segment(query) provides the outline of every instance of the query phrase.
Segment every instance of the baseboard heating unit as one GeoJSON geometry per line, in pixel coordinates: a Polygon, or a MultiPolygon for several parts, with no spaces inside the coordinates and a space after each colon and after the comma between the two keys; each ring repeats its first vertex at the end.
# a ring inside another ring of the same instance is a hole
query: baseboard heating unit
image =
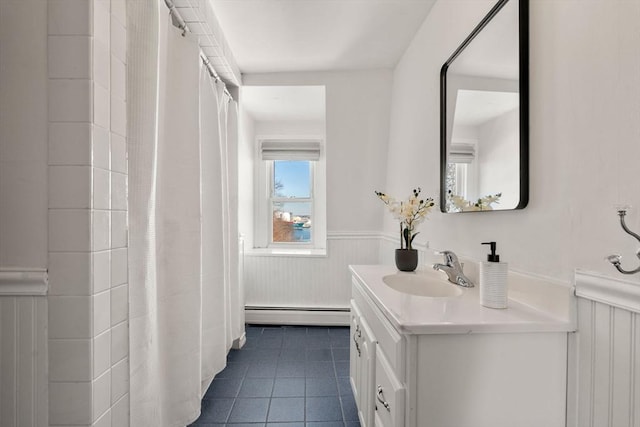
{"type": "Polygon", "coordinates": [[[290,325],[317,325],[340,326],[348,326],[350,322],[350,309],[347,307],[343,308],[301,307],[276,307],[254,306],[245,306],[245,322],[251,324],[267,324],[290,325]]]}

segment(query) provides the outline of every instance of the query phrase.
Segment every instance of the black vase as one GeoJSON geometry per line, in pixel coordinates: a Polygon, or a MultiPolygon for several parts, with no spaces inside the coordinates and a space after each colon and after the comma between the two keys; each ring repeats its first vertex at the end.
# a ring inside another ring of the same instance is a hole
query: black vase
{"type": "Polygon", "coordinates": [[[418,262],[418,251],[414,249],[395,249],[395,260],[396,266],[400,271],[404,271],[409,272],[413,271],[417,268],[418,262]]]}

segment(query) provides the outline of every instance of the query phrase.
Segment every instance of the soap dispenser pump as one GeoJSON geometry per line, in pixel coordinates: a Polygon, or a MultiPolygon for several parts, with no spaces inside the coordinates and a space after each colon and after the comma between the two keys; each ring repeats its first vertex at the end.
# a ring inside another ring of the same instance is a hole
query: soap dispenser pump
{"type": "Polygon", "coordinates": [[[496,242],[483,242],[482,245],[490,245],[490,249],[491,253],[487,255],[487,261],[480,264],[480,304],[489,308],[495,308],[500,309],[507,308],[507,282],[508,264],[504,262],[500,262],[500,258],[496,251],[496,242]]]}

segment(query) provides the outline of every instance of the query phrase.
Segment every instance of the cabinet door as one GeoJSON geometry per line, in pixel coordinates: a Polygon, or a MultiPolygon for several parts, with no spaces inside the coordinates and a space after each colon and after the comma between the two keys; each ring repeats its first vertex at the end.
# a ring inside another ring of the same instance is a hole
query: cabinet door
{"type": "Polygon", "coordinates": [[[350,330],[350,382],[356,403],[359,403],[360,389],[359,390],[361,373],[360,372],[361,366],[360,360],[362,352],[360,343],[362,334],[360,323],[360,313],[356,304],[351,299],[350,330]]]}
{"type": "Polygon", "coordinates": [[[377,343],[374,336],[365,319],[361,317],[359,308],[352,299],[351,306],[351,323],[350,366],[350,380],[358,410],[359,419],[362,427],[373,427],[374,395],[374,383],[376,348],[377,343]]]}
{"type": "Polygon", "coordinates": [[[382,352],[378,351],[375,361],[375,427],[404,427],[405,395],[405,389],[403,385],[397,378],[394,371],[382,352]]]}
{"type": "Polygon", "coordinates": [[[368,325],[365,319],[361,317],[360,324],[362,333],[360,365],[360,402],[358,402],[359,414],[362,427],[372,427],[374,420],[373,418],[375,406],[375,374],[376,352],[377,342],[368,325]]]}

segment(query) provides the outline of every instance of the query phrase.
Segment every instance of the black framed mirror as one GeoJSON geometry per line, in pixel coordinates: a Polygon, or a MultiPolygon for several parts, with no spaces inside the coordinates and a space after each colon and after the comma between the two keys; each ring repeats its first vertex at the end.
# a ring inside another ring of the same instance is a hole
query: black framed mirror
{"type": "Polygon", "coordinates": [[[529,46],[528,0],[500,0],[453,53],[441,68],[440,83],[440,143],[441,177],[440,204],[442,212],[448,213],[522,209],[527,206],[529,194],[529,46]]]}

